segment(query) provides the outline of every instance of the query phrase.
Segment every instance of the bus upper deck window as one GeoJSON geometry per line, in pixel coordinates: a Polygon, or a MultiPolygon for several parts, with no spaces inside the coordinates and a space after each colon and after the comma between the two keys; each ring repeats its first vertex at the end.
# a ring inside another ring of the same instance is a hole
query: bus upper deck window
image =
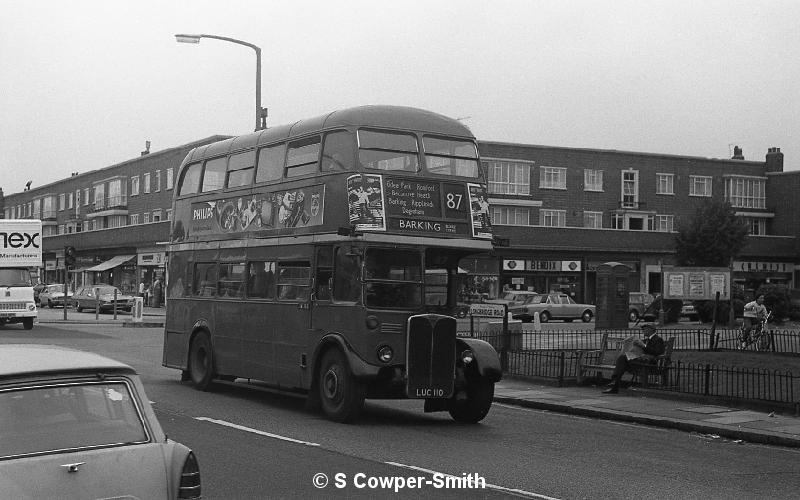
{"type": "Polygon", "coordinates": [[[431,173],[436,174],[478,178],[479,174],[477,150],[475,144],[471,141],[424,136],[423,143],[426,170],[431,173]]]}
{"type": "Polygon", "coordinates": [[[200,176],[202,168],[202,163],[196,163],[188,166],[183,170],[179,185],[179,195],[198,193],[200,176]]]}
{"type": "Polygon", "coordinates": [[[222,157],[209,160],[206,161],[203,175],[202,186],[202,192],[206,192],[221,189],[224,187],[227,167],[227,157],[222,157]]]}
{"type": "Polygon", "coordinates": [[[358,133],[359,149],[359,162],[365,168],[390,171],[400,171],[417,172],[419,167],[418,154],[419,150],[417,140],[414,134],[377,131],[361,129],[358,133]]]}
{"type": "Polygon", "coordinates": [[[249,151],[237,154],[231,156],[228,163],[227,176],[227,187],[237,187],[250,185],[253,180],[253,176],[255,161],[255,151],[249,151]]]}
{"type": "Polygon", "coordinates": [[[308,138],[290,143],[288,148],[286,170],[286,176],[291,177],[318,172],[319,168],[320,138],[316,136],[308,138]]]}
{"type": "Polygon", "coordinates": [[[266,147],[259,150],[258,155],[258,160],[256,176],[256,183],[275,180],[282,178],[286,148],[286,144],[280,144],[274,146],[266,147]]]}
{"type": "Polygon", "coordinates": [[[354,164],[354,157],[355,143],[353,134],[347,131],[335,131],[325,135],[322,156],[322,171],[340,171],[353,169],[354,164]]]}

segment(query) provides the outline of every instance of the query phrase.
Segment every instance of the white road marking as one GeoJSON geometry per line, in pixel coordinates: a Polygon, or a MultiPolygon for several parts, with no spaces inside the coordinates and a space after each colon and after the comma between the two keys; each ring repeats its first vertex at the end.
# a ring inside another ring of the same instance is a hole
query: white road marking
{"type": "MultiPolygon", "coordinates": [[[[488,483],[486,483],[486,488],[489,489],[517,495],[522,497],[539,499],[544,500],[559,500],[556,498],[523,490],[505,487],[488,483]]],[[[400,463],[387,461],[386,464],[402,468],[423,472],[429,474],[439,474],[446,477],[450,477],[458,479],[459,477],[429,469],[400,463]]]]}
{"type": "Polygon", "coordinates": [[[193,417],[197,420],[204,421],[251,433],[263,436],[304,445],[309,446],[320,446],[319,444],[300,440],[263,431],[221,420],[205,417],[193,417]]]}

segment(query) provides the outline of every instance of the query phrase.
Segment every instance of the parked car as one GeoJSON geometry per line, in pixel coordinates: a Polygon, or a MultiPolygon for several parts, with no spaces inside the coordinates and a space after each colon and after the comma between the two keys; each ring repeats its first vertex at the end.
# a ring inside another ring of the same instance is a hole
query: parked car
{"type": "Polygon", "coordinates": [[[75,306],[78,312],[87,309],[95,310],[95,307],[99,307],[100,311],[112,311],[114,307],[115,290],[116,292],[117,310],[127,311],[131,311],[134,305],[135,297],[123,293],[116,287],[109,285],[103,285],[97,284],[83,287],[76,291],[72,298],[72,302],[75,306]],[[100,293],[96,296],[94,296],[97,289],[100,293]]]}
{"type": "Polygon", "coordinates": [[[654,296],[648,293],[640,292],[629,292],[629,307],[628,318],[630,322],[635,322],[640,319],[651,321],[658,317],[658,312],[653,304],[655,300],[654,296]]]}
{"type": "Polygon", "coordinates": [[[496,299],[487,299],[483,301],[486,303],[507,304],[510,310],[511,307],[519,305],[525,302],[530,297],[538,294],[532,291],[520,291],[512,290],[501,293],[500,297],[496,299]]]}
{"type": "Polygon", "coordinates": [[[39,283],[33,286],[34,294],[34,300],[38,305],[39,303],[39,296],[42,290],[46,288],[47,284],[45,283],[39,283]]]}
{"type": "MultiPolygon", "coordinates": [[[[49,284],[40,292],[39,296],[42,307],[46,306],[50,308],[58,306],[65,306],[64,291],[64,284],[49,284]]],[[[71,305],[71,298],[73,295],[72,291],[67,290],[67,298],[66,303],[71,305]]]]}
{"type": "Polygon", "coordinates": [[[567,294],[559,293],[551,293],[549,294],[537,294],[529,296],[523,304],[509,308],[513,318],[528,322],[533,321],[537,313],[541,322],[545,323],[552,319],[561,319],[568,322],[577,319],[587,322],[591,321],[595,314],[595,305],[578,303],[567,294]]]}
{"type": "Polygon", "coordinates": [[[154,499],[201,498],[200,470],[196,457],[189,448],[166,437],[154,413],[139,376],[130,366],[96,354],[56,346],[8,344],[0,348],[0,481],[2,498],[143,498],[154,499]]]}

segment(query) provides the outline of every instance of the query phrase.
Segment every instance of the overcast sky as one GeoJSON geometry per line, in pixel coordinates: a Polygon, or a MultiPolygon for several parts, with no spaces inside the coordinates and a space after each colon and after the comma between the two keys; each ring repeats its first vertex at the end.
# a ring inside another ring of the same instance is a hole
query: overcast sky
{"type": "Polygon", "coordinates": [[[268,125],[277,125],[351,106],[367,104],[409,105],[461,119],[479,139],[570,147],[612,149],[729,159],[734,145],[743,147],[745,159],[763,161],[768,147],[779,146],[785,155],[785,170],[800,169],[800,1],[491,0],[353,1],[336,0],[246,1],[126,1],[0,0],[0,185],[7,194],[19,192],[30,179],[35,187],[137,157],[149,139],[153,152],[218,134],[236,135],[251,132],[255,121],[255,55],[250,48],[205,38],[199,45],[175,43],[175,33],[206,33],[245,40],[262,48],[262,105],[269,108],[268,125]]]}

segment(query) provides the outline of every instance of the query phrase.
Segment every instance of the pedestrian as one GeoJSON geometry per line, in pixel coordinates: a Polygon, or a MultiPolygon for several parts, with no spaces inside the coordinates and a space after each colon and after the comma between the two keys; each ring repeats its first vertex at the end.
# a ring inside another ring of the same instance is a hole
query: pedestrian
{"type": "Polygon", "coordinates": [[[139,285],[139,289],[138,296],[143,298],[144,296],[145,288],[145,284],[142,280],[139,285]]]}
{"type": "Polygon", "coordinates": [[[153,287],[153,297],[154,307],[161,307],[163,296],[163,287],[162,282],[159,276],[155,281],[153,287]]]}
{"type": "Polygon", "coordinates": [[[665,343],[662,337],[657,334],[655,326],[651,324],[642,325],[643,339],[637,339],[633,337],[626,339],[621,353],[617,358],[611,380],[611,383],[601,392],[608,394],[614,394],[618,393],[620,382],[623,375],[627,372],[633,372],[637,367],[651,363],[658,356],[665,352],[665,343]]]}
{"type": "Polygon", "coordinates": [[[143,294],[144,301],[143,301],[145,306],[151,306],[150,301],[151,289],[149,285],[150,284],[145,284],[145,286],[143,294]]]}
{"type": "Polygon", "coordinates": [[[745,304],[743,317],[742,340],[739,347],[742,349],[746,347],[749,342],[750,333],[767,314],[767,309],[764,305],[765,295],[761,294],[755,300],[745,304]]]}

